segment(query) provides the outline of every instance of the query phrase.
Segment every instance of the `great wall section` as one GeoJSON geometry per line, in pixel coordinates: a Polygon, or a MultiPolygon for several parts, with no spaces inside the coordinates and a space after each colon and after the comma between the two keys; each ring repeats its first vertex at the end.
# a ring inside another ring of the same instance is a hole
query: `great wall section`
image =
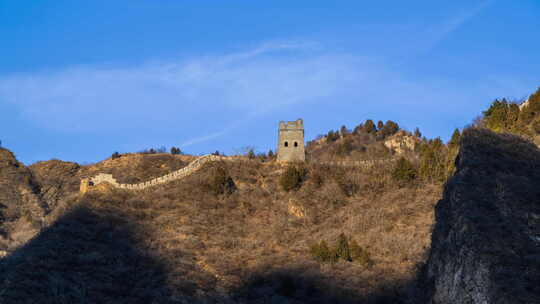
{"type": "Polygon", "coordinates": [[[232,157],[227,157],[215,155],[206,155],[198,158],[191,162],[185,167],[162,176],[152,179],[148,181],[135,184],[124,184],[118,183],[116,179],[110,174],[99,174],[91,178],[88,178],[81,180],[80,192],[85,193],[92,187],[105,182],[117,188],[131,190],[142,190],[152,186],[169,182],[175,180],[181,179],[193,173],[202,167],[205,163],[213,161],[233,161],[238,160],[238,158],[232,157]]]}
{"type": "MultiPolygon", "coordinates": [[[[114,187],[129,190],[142,190],[153,186],[170,182],[176,180],[182,179],[192,174],[201,168],[205,163],[219,161],[244,161],[247,159],[240,157],[230,157],[214,155],[204,155],[191,162],[185,167],[162,176],[152,179],[148,181],[135,184],[126,184],[118,183],[116,179],[110,174],[101,173],[91,178],[85,178],[81,180],[80,191],[83,194],[94,187],[102,183],[107,183],[114,187]]],[[[368,168],[390,162],[393,160],[391,159],[384,159],[380,160],[348,161],[328,161],[316,162],[321,165],[342,166],[368,168]]]]}
{"type": "MultiPolygon", "coordinates": [[[[110,174],[101,173],[91,178],[85,178],[81,180],[80,188],[80,192],[84,194],[93,187],[103,183],[107,183],[116,188],[131,190],[142,190],[157,185],[180,179],[190,175],[202,167],[205,163],[215,161],[245,161],[248,159],[240,156],[233,156],[229,157],[211,154],[202,156],[196,159],[183,168],[145,182],[134,184],[121,184],[110,174]]],[[[297,120],[285,122],[281,121],[279,125],[278,137],[277,162],[283,164],[289,162],[306,162],[304,142],[304,127],[302,118],[297,120]]],[[[399,155],[406,150],[413,150],[419,139],[410,135],[403,131],[400,131],[384,142],[385,146],[399,155]]],[[[378,165],[382,165],[393,161],[395,159],[391,159],[348,161],[316,161],[317,164],[322,165],[368,168],[378,165]]]]}

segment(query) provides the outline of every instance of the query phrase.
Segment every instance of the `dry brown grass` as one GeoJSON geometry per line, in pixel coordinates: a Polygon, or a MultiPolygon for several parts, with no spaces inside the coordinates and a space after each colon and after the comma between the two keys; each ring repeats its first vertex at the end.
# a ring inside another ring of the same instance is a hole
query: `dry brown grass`
{"type": "MultiPolygon", "coordinates": [[[[277,295],[302,302],[333,301],[343,302],[364,300],[381,291],[392,297],[414,274],[416,264],[422,262],[424,252],[429,244],[433,205],[440,198],[440,185],[413,185],[401,188],[390,178],[391,166],[369,169],[326,167],[307,164],[307,179],[300,189],[287,192],[282,190],[278,180],[286,168],[273,162],[243,161],[213,164],[184,179],[137,192],[114,190],[90,193],[77,205],[90,211],[104,229],[99,235],[118,229],[130,232],[124,238],[140,256],[149,258],[159,264],[161,275],[155,278],[163,284],[161,292],[171,298],[188,298],[192,301],[207,299],[232,299],[237,302],[265,301],[277,295]],[[354,263],[340,262],[332,265],[320,264],[311,258],[308,245],[325,239],[332,246],[340,233],[345,233],[367,249],[375,263],[370,269],[354,263]],[[235,183],[236,191],[230,194],[217,195],[204,186],[216,171],[212,167],[224,167],[235,183]]],[[[83,175],[106,169],[123,181],[145,180],[185,165],[183,160],[171,155],[145,155],[134,159],[120,158],[81,169],[83,175]]],[[[104,282],[93,282],[89,289],[103,288],[104,282]]],[[[75,236],[88,233],[88,227],[79,231],[73,226],[75,236]]],[[[112,267],[99,269],[112,272],[119,270],[112,267]]],[[[54,259],[46,255],[42,259],[54,259]]]]}

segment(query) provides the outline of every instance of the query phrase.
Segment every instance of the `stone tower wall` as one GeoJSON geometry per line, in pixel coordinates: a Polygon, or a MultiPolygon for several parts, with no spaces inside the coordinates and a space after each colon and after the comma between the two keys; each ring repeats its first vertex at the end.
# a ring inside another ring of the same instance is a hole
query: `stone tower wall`
{"type": "Polygon", "coordinates": [[[279,122],[278,146],[277,151],[277,160],[284,162],[305,162],[304,128],[303,122],[302,118],[295,121],[285,122],[279,122]]]}

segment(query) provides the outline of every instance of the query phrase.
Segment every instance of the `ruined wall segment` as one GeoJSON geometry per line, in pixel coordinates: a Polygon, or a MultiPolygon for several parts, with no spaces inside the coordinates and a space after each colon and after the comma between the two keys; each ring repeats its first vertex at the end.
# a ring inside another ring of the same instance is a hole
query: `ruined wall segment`
{"type": "Polygon", "coordinates": [[[299,120],[286,122],[282,121],[279,124],[277,155],[277,160],[281,162],[304,162],[305,160],[304,128],[303,119],[297,119],[299,120]]]}

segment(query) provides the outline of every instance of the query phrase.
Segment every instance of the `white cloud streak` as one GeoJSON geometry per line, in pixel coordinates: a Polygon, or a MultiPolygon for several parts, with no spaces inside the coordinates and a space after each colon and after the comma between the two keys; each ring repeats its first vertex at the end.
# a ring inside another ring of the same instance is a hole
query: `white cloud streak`
{"type": "Polygon", "coordinates": [[[493,3],[493,0],[487,0],[479,3],[479,4],[447,21],[444,25],[441,30],[441,39],[445,37],[451,33],[455,31],[469,20],[476,16],[483,10],[493,3]]]}
{"type": "Polygon", "coordinates": [[[466,9],[459,14],[457,14],[440,25],[432,25],[433,30],[431,34],[428,35],[429,38],[424,48],[423,52],[427,52],[431,50],[438,44],[444,40],[454,32],[463,26],[469,21],[475,17],[488,7],[493,4],[496,0],[484,0],[476,5],[466,9]]]}
{"type": "Polygon", "coordinates": [[[383,112],[388,116],[407,108],[409,115],[422,115],[427,112],[446,116],[461,112],[464,106],[471,103],[478,93],[461,89],[459,93],[453,88],[460,86],[444,80],[421,80],[411,79],[389,68],[383,63],[357,55],[329,51],[317,44],[281,42],[266,44],[244,51],[216,56],[199,56],[186,59],[124,67],[85,66],[68,68],[52,72],[0,76],[0,102],[6,102],[17,107],[27,120],[44,128],[76,134],[83,132],[99,135],[113,131],[132,136],[144,128],[156,132],[173,129],[182,147],[195,145],[221,137],[250,121],[273,111],[299,105],[305,108],[316,108],[323,115],[357,115],[360,120],[370,113],[383,112]],[[332,113],[337,104],[344,105],[347,113],[332,113]]]}
{"type": "Polygon", "coordinates": [[[317,54],[314,43],[267,43],[250,50],[218,56],[204,56],[158,63],[150,63],[132,67],[94,67],[90,66],[74,67],[48,73],[13,75],[0,77],[0,102],[8,102],[17,106],[27,118],[43,127],[68,132],[102,132],[109,129],[128,130],[155,124],[165,126],[183,122],[190,123],[208,118],[218,119],[221,125],[231,126],[194,139],[187,139],[183,145],[190,145],[220,136],[243,122],[248,117],[268,112],[275,108],[298,103],[306,103],[335,94],[358,73],[351,64],[351,58],[341,54],[317,54]]]}

